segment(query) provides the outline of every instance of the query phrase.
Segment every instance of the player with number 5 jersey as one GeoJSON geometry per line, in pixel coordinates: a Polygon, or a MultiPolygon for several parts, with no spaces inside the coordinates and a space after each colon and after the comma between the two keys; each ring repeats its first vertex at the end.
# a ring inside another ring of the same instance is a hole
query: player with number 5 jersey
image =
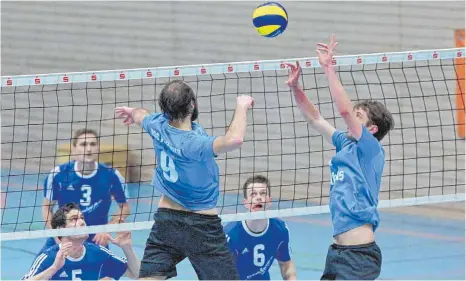
{"type": "Polygon", "coordinates": [[[153,113],[141,108],[119,107],[115,109],[118,118],[123,118],[126,125],[137,123],[149,134],[153,141],[157,166],[155,170],[152,183],[156,189],[162,193],[157,212],[154,215],[154,224],[146,245],[143,258],[141,262],[140,278],[159,279],[171,278],[177,276],[176,265],[188,256],[200,280],[230,280],[238,278],[232,255],[229,251],[222,225],[216,206],[219,195],[219,169],[215,159],[216,155],[228,152],[240,148],[246,133],[247,111],[253,104],[253,99],[248,96],[239,96],[233,119],[225,135],[219,137],[209,136],[201,125],[195,122],[198,116],[198,107],[195,93],[186,82],[175,80],[166,84],[162,90],[159,99],[160,113],[153,113]]]}

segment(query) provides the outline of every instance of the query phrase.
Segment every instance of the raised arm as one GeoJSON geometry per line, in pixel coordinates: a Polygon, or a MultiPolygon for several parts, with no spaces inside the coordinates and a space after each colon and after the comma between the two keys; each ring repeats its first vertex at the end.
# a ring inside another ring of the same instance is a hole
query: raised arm
{"type": "Polygon", "coordinates": [[[359,140],[362,133],[362,127],[355,114],[353,109],[353,105],[339,79],[332,63],[334,50],[338,44],[335,40],[335,35],[331,36],[330,46],[322,43],[318,43],[317,54],[318,52],[319,61],[323,69],[328,80],[330,91],[336,106],[340,115],[344,120],[353,137],[359,140]]]}
{"type": "Polygon", "coordinates": [[[328,142],[332,143],[332,138],[335,128],[322,117],[318,109],[310,100],[299,84],[299,78],[301,74],[301,68],[298,61],[295,66],[292,64],[287,64],[291,70],[287,83],[291,89],[296,102],[299,109],[301,113],[312,127],[318,131],[328,142]]]}
{"type": "Polygon", "coordinates": [[[222,154],[240,148],[243,142],[246,133],[247,121],[247,113],[248,109],[252,107],[254,102],[253,98],[249,96],[242,95],[237,98],[237,104],[233,119],[225,135],[220,137],[216,138],[213,144],[213,150],[215,154],[222,154]]]}
{"type": "MultiPolygon", "coordinates": [[[[117,233],[116,238],[110,237],[111,242],[120,247],[123,251],[125,255],[127,262],[127,268],[124,275],[132,279],[137,279],[139,276],[140,262],[132,246],[131,233],[130,231],[121,232],[117,233]]],[[[106,265],[109,269],[122,267],[121,260],[117,258],[112,253],[111,258],[106,265]]],[[[105,271],[112,272],[108,271],[106,267],[105,271]]],[[[111,277],[117,277],[115,276],[108,276],[111,277]]]]}
{"type": "Polygon", "coordinates": [[[117,118],[124,119],[124,124],[129,126],[130,125],[134,123],[135,123],[140,126],[141,126],[143,120],[145,116],[149,115],[150,113],[149,111],[143,108],[120,107],[119,107],[115,107],[115,113],[117,114],[117,118]]]}
{"type": "Polygon", "coordinates": [[[61,247],[57,253],[53,262],[48,258],[47,254],[43,253],[37,257],[32,266],[28,274],[24,276],[21,280],[49,280],[64,266],[66,257],[69,253],[69,252],[72,247],[72,243],[64,243],[61,247]]]}

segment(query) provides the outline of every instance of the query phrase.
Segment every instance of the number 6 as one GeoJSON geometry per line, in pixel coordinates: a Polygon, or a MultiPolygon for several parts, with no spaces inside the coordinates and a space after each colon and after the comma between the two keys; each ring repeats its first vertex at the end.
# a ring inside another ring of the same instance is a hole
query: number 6
{"type": "Polygon", "coordinates": [[[254,261],[254,265],[260,267],[264,265],[265,261],[265,256],[264,254],[259,252],[259,250],[262,250],[262,252],[265,248],[263,244],[259,244],[254,247],[253,252],[254,258],[253,256],[254,261]]]}

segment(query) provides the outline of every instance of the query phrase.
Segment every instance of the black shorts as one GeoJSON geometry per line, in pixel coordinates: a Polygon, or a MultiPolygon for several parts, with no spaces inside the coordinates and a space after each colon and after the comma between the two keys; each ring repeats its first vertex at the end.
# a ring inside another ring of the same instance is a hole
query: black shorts
{"type": "Polygon", "coordinates": [[[344,246],[333,244],[329,247],[324,272],[320,280],[374,280],[379,276],[381,271],[382,257],[380,249],[376,243],[374,242],[368,244],[353,246],[344,246]]]}
{"type": "Polygon", "coordinates": [[[193,266],[200,280],[239,280],[239,278],[233,258],[232,253],[229,251],[224,231],[219,216],[206,215],[163,208],[159,208],[154,215],[154,224],[147,240],[143,257],[141,261],[140,274],[140,278],[148,277],[165,276],[169,278],[177,276],[176,265],[187,257],[193,266]]]}

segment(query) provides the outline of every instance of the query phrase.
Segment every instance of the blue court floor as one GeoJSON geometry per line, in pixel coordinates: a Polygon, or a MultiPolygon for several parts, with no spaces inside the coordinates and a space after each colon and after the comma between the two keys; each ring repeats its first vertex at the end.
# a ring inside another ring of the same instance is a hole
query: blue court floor
{"type": "MultiPolygon", "coordinates": [[[[426,215],[417,216],[387,212],[381,209],[381,225],[376,234],[378,243],[383,252],[383,266],[380,279],[429,280],[465,280],[465,221],[457,219],[434,218],[426,215]]],[[[331,242],[332,230],[329,213],[320,215],[283,218],[288,223],[291,234],[292,256],[296,266],[298,279],[314,280],[320,278],[324,265],[328,246],[331,242]]],[[[29,269],[37,252],[41,249],[45,239],[10,241],[2,242],[1,249],[1,280],[19,280],[29,269]]],[[[17,209],[8,209],[3,213],[2,223],[31,219],[31,216],[38,220],[40,219],[40,208],[23,208],[19,213],[17,209]]],[[[4,202],[5,206],[17,206],[20,198],[22,206],[28,206],[40,204],[41,196],[40,192],[34,191],[35,196],[18,193],[10,193],[4,202]]],[[[135,218],[139,221],[151,219],[155,203],[148,199],[132,200],[133,211],[145,214],[135,218]]],[[[133,244],[136,252],[141,259],[149,231],[133,231],[133,244]]],[[[196,279],[196,275],[187,259],[179,264],[177,280],[196,279]]],[[[281,279],[279,268],[275,261],[271,269],[271,276],[273,280],[281,279]]],[[[234,196],[223,197],[220,203],[236,204],[238,198],[234,196]]],[[[141,187],[139,196],[152,191],[148,186],[145,193],[141,187]]],[[[114,246],[110,246],[116,253],[122,254],[121,250],[114,246]]],[[[11,231],[11,226],[4,226],[1,231],[11,231]]],[[[38,227],[29,223],[28,227],[34,228],[38,227]]],[[[2,191],[5,192],[5,187],[2,181],[2,191]]],[[[14,182],[10,181],[9,186],[13,186],[14,182]]],[[[132,215],[129,220],[134,220],[132,215]]]]}

